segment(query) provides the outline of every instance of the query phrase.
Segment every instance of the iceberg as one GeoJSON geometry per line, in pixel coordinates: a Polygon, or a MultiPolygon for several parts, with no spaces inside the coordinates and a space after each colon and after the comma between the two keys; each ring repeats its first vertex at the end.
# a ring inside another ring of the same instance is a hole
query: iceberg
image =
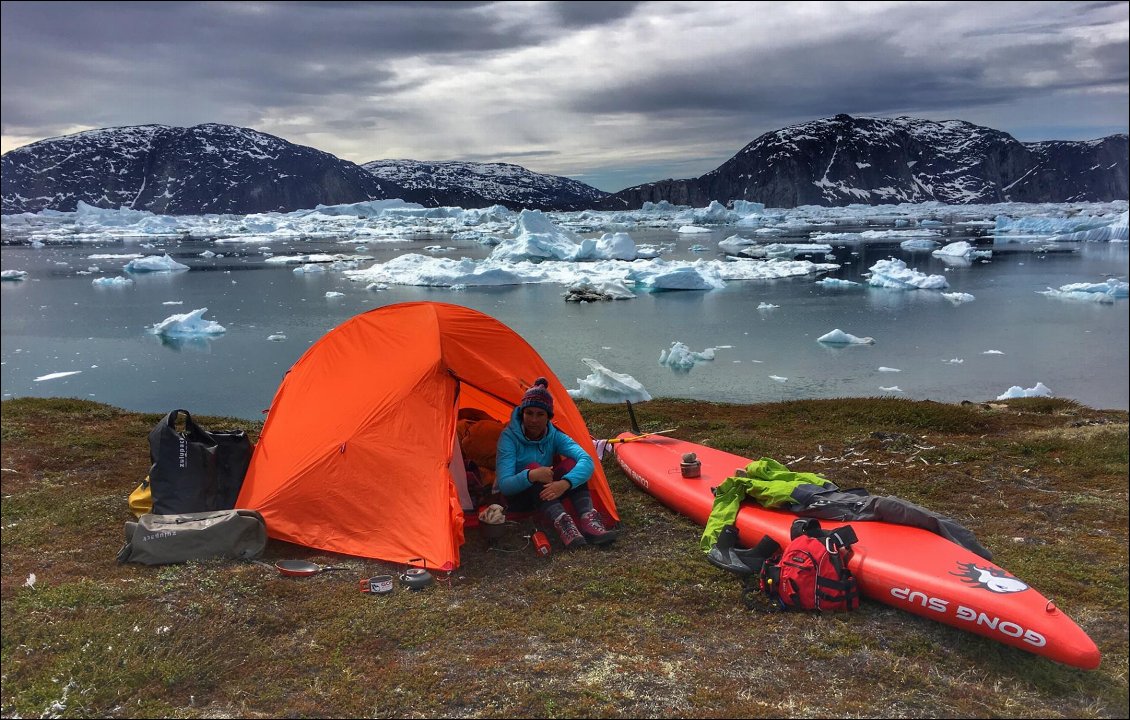
{"type": "Polygon", "coordinates": [[[148,256],[132,260],[125,265],[123,269],[128,272],[138,273],[151,272],[177,272],[190,270],[188,266],[178,263],[166,253],[162,256],[148,256]]]}
{"type": "Polygon", "coordinates": [[[1015,242],[1030,236],[1037,236],[1032,242],[1048,240],[1052,242],[1128,242],[1128,212],[1124,211],[1118,214],[1107,214],[1093,215],[1082,214],[1069,217],[1028,217],[1012,218],[1001,214],[996,217],[995,230],[997,242],[1015,242]]]}
{"type": "Polygon", "coordinates": [[[942,297],[943,297],[955,305],[959,305],[964,303],[973,301],[976,297],[968,293],[955,292],[953,293],[942,293],[942,297]]]}
{"type": "Polygon", "coordinates": [[[859,337],[846,333],[838,328],[829,332],[817,339],[817,342],[832,345],[845,345],[874,344],[874,339],[870,337],[859,337]]]}
{"type": "Polygon", "coordinates": [[[937,241],[925,238],[916,238],[906,240],[900,243],[900,247],[904,250],[911,251],[931,251],[938,247],[939,243],[937,241]]]}
{"type": "Polygon", "coordinates": [[[1057,289],[1051,288],[1037,293],[1061,299],[1074,300],[1103,303],[1112,303],[1119,299],[1126,299],[1130,294],[1130,283],[1111,278],[1102,283],[1074,283],[1061,286],[1057,289]]]}
{"type": "Polygon", "coordinates": [[[581,241],[572,258],[566,259],[578,260],[596,260],[600,259],[615,260],[634,260],[637,256],[637,247],[627,232],[604,233],[599,239],[586,239],[581,241]]]}
{"type": "Polygon", "coordinates": [[[203,320],[202,315],[207,312],[207,308],[200,308],[184,314],[175,314],[156,324],[151,329],[152,334],[174,338],[181,338],[204,337],[225,333],[227,329],[212,320],[203,320]]]}
{"type": "Polygon", "coordinates": [[[699,362],[715,360],[715,348],[707,348],[700,352],[691,351],[688,346],[676,340],[669,349],[661,351],[658,364],[668,366],[676,372],[688,372],[699,362]]]}
{"type": "Polygon", "coordinates": [[[932,255],[939,258],[952,257],[962,258],[971,260],[978,258],[989,258],[993,255],[991,250],[978,250],[972,244],[967,241],[956,241],[948,244],[941,248],[932,252],[932,255]]]}
{"type": "Polygon", "coordinates": [[[716,268],[710,265],[696,263],[692,264],[667,264],[658,259],[653,266],[635,268],[630,276],[640,288],[650,291],[707,290],[723,288],[725,284],[716,268]]]}
{"type": "Polygon", "coordinates": [[[741,253],[744,249],[758,244],[757,240],[747,238],[737,235],[732,235],[718,242],[718,248],[725,253],[735,255],[741,253]]]}
{"type": "Polygon", "coordinates": [[[599,403],[641,402],[652,400],[651,396],[639,382],[629,375],[612,371],[602,365],[594,359],[582,358],[582,362],[589,366],[592,371],[585,379],[578,379],[579,388],[568,390],[570,397],[590,400],[599,403]]]}
{"type": "Polygon", "coordinates": [[[637,297],[624,282],[615,280],[607,280],[592,282],[585,280],[581,280],[569,286],[563,295],[567,301],[574,301],[578,302],[589,301],[617,300],[632,299],[637,297]]]}
{"type": "Polygon", "coordinates": [[[1080,230],[1066,234],[1056,235],[1051,238],[1051,242],[1127,242],[1130,235],[1128,224],[1128,217],[1130,213],[1124,212],[1110,223],[1103,226],[1080,230]]]}
{"type": "Polygon", "coordinates": [[[502,240],[491,252],[489,260],[496,262],[513,262],[525,260],[572,260],[580,250],[580,241],[574,233],[553,224],[547,215],[537,210],[522,210],[513,229],[514,237],[502,240]]]}
{"type": "Polygon", "coordinates": [[[268,258],[263,262],[273,265],[327,263],[331,263],[344,257],[344,256],[322,253],[316,253],[314,254],[290,255],[276,255],[268,258]]]}
{"type": "Polygon", "coordinates": [[[1025,389],[1019,386],[1012,386],[1004,393],[996,397],[997,400],[1004,400],[1017,398],[1034,397],[1053,397],[1052,391],[1041,382],[1037,382],[1035,386],[1031,388],[1025,389]]]}
{"type": "Polygon", "coordinates": [[[688,222],[693,225],[704,224],[712,224],[716,225],[736,223],[741,217],[739,212],[727,209],[725,205],[713,199],[705,208],[692,208],[679,214],[675,217],[676,222],[688,222]]]}
{"type": "Polygon", "coordinates": [[[927,275],[916,270],[908,269],[904,261],[892,258],[878,261],[870,268],[871,274],[869,281],[870,286],[905,290],[926,289],[943,289],[948,287],[948,282],[943,275],[927,275]]]}
{"type": "Polygon", "coordinates": [[[858,282],[836,278],[826,277],[820,280],[817,280],[814,284],[829,288],[842,288],[859,287],[862,285],[858,282]]]}
{"type": "Polygon", "coordinates": [[[815,243],[771,243],[761,246],[747,247],[739,251],[740,255],[752,258],[766,257],[771,258],[791,258],[801,254],[824,255],[829,255],[833,252],[831,245],[815,243]]]}
{"type": "Polygon", "coordinates": [[[92,285],[98,287],[122,287],[130,285],[134,283],[132,279],[120,276],[114,277],[105,277],[92,280],[92,285]]]}
{"type": "Polygon", "coordinates": [[[765,211],[765,207],[764,203],[742,200],[733,200],[733,212],[743,217],[756,216],[762,215],[765,211]]]}

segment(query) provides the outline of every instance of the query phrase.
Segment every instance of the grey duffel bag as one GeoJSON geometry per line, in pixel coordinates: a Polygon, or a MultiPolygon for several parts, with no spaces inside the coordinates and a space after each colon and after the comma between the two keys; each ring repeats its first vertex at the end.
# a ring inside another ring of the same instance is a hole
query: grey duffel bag
{"type": "Polygon", "coordinates": [[[126,543],[117,556],[118,563],[135,562],[150,565],[170,564],[199,559],[216,558],[253,559],[261,555],[267,544],[265,521],[257,510],[233,509],[172,515],[144,514],[136,522],[125,522],[126,543]]]}

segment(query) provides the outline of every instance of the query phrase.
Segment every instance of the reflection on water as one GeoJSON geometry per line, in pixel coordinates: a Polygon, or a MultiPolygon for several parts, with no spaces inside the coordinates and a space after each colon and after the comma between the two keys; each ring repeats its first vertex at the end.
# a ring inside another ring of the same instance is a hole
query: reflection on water
{"type": "Polygon", "coordinates": [[[940,256],[940,260],[948,267],[955,268],[964,268],[971,267],[973,263],[973,260],[959,256],[940,256]]]}
{"type": "Polygon", "coordinates": [[[173,337],[159,334],[153,334],[161,346],[170,350],[177,352],[184,350],[189,350],[199,352],[210,352],[214,336],[173,337]]]}

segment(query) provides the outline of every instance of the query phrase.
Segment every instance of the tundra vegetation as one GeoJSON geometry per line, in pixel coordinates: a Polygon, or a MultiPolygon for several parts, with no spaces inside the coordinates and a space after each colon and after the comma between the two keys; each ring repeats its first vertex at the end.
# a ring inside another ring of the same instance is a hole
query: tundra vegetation
{"type": "MultiPolygon", "coordinates": [[[[609,458],[604,463],[626,531],[614,545],[539,558],[527,544],[528,526],[514,524],[495,544],[468,528],[460,567],[423,591],[376,596],[358,593],[358,579],[403,570],[392,563],[335,555],[271,540],[261,563],[211,560],[152,567],[114,562],[129,514],[126,497],[148,470],[147,434],[160,418],[83,400],[22,398],[2,404],[2,716],[7,717],[945,717],[1126,718],[1128,707],[1128,441],[1126,412],[1096,410],[1047,397],[961,404],[870,398],[733,405],[661,399],[636,406],[643,431],[676,427],[675,436],[750,457],[773,457],[795,470],[820,473],[842,485],[900,497],[952,516],[972,529],[1001,565],[1052,599],[1094,639],[1104,656],[1099,669],[1085,672],[866,599],[854,613],[826,615],[772,613],[743,606],[738,581],[707,563],[697,545],[702,529],[634,487],[609,458]],[[348,570],[284,578],[269,565],[286,557],[347,566],[348,570]]],[[[612,437],[628,427],[624,407],[579,403],[593,437],[612,437]]],[[[205,428],[243,428],[256,438],[261,424],[201,415],[205,428]]]]}

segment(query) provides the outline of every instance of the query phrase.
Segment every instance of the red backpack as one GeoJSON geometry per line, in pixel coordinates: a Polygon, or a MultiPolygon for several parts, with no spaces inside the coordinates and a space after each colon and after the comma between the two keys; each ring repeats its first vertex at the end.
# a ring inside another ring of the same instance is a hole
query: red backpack
{"type": "Polygon", "coordinates": [[[853,610],[859,606],[859,594],[856,580],[847,567],[853,552],[851,546],[857,539],[853,529],[848,525],[824,532],[815,519],[800,519],[794,522],[791,534],[792,539],[784,549],[765,560],[757,577],[757,589],[782,610],[817,610],[825,612],[835,612],[853,610]]]}

